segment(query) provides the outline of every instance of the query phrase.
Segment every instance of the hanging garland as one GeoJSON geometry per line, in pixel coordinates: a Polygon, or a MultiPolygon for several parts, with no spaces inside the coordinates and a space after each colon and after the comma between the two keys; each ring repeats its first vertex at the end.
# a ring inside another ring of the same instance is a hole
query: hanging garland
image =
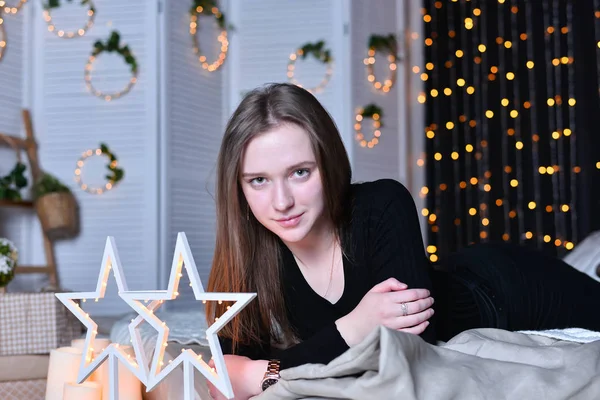
{"type": "Polygon", "coordinates": [[[325,64],[327,68],[325,75],[321,82],[316,87],[308,89],[307,90],[312,93],[321,92],[330,80],[333,70],[333,60],[330,53],[330,50],[324,48],[326,42],[322,41],[314,43],[308,43],[299,48],[289,56],[288,69],[287,75],[290,82],[300,87],[303,87],[294,77],[295,64],[299,56],[303,61],[307,56],[312,55],[317,60],[325,64]]]}
{"type": "Polygon", "coordinates": [[[369,39],[368,48],[368,58],[363,59],[367,69],[367,80],[372,83],[373,87],[378,90],[382,91],[386,93],[394,86],[397,78],[397,57],[398,47],[397,40],[394,34],[389,34],[388,36],[372,35],[369,39]],[[376,80],[374,72],[375,57],[376,51],[387,55],[387,57],[389,64],[390,75],[383,83],[376,80]]]}
{"type": "Polygon", "coordinates": [[[190,12],[190,19],[189,30],[192,40],[193,50],[202,66],[202,68],[211,72],[215,71],[222,66],[226,58],[229,44],[227,34],[228,36],[224,13],[219,10],[214,0],[194,0],[190,12]],[[205,55],[201,52],[198,39],[196,35],[197,31],[199,14],[210,16],[214,16],[216,22],[221,31],[217,39],[221,45],[220,53],[217,60],[209,64],[205,55]]]}
{"type": "Polygon", "coordinates": [[[5,1],[4,0],[0,0],[0,8],[3,8],[4,13],[9,14],[17,14],[27,2],[29,0],[19,0],[18,4],[17,4],[13,6],[7,5],[5,1]]]}
{"type": "Polygon", "coordinates": [[[379,137],[382,135],[380,130],[383,126],[382,120],[383,116],[383,110],[378,106],[372,103],[363,108],[357,109],[356,120],[354,127],[356,133],[355,137],[362,147],[372,148],[379,143],[379,137]],[[362,123],[365,118],[371,118],[373,122],[373,136],[368,142],[365,138],[365,136],[362,132],[362,123]]]}
{"type": "Polygon", "coordinates": [[[0,61],[1,61],[4,55],[7,44],[7,38],[6,31],[4,25],[4,21],[2,17],[2,14],[0,12],[0,61]]]}
{"type": "MultiPolygon", "coordinates": [[[[44,19],[48,25],[48,30],[56,34],[58,37],[67,39],[85,36],[85,33],[93,26],[96,11],[94,4],[91,0],[81,0],[81,6],[88,5],[89,9],[87,13],[88,19],[83,28],[81,28],[76,31],[71,31],[57,30],[55,25],[53,24],[50,11],[51,9],[60,7],[60,0],[48,0],[48,2],[44,4],[44,19]]],[[[67,0],[68,2],[72,2],[74,0],[67,0]]]]}
{"type": "Polygon", "coordinates": [[[112,31],[110,38],[104,43],[100,41],[95,42],[93,51],[89,57],[85,67],[84,77],[88,90],[94,95],[107,101],[119,98],[126,94],[130,91],[137,81],[138,67],[136,59],[131,52],[127,44],[121,47],[119,43],[120,39],[120,34],[116,31],[112,31]],[[104,93],[94,88],[91,82],[91,75],[92,65],[98,55],[104,52],[115,52],[121,55],[125,61],[130,67],[132,75],[127,86],[121,91],[113,93],[104,93]]]}
{"type": "Polygon", "coordinates": [[[112,153],[106,144],[101,143],[99,148],[94,149],[90,149],[84,152],[80,158],[78,159],[76,168],[74,172],[75,176],[75,180],[81,189],[91,194],[101,194],[114,188],[118,182],[122,180],[124,176],[124,170],[118,167],[117,157],[112,153]],[[102,187],[91,187],[83,182],[81,178],[82,173],[82,169],[87,159],[93,156],[100,156],[103,155],[109,159],[107,166],[109,172],[105,177],[107,183],[102,187]]]}

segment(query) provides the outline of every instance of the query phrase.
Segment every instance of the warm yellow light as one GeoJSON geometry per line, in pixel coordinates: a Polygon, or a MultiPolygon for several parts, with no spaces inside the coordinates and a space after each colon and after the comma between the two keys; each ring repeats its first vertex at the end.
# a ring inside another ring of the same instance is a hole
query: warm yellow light
{"type": "Polygon", "coordinates": [[[438,260],[438,256],[434,254],[431,254],[430,257],[430,261],[432,262],[436,262],[438,260]]]}
{"type": "Polygon", "coordinates": [[[517,118],[519,113],[518,112],[517,110],[512,110],[510,113],[511,118],[517,118]]]}
{"type": "Polygon", "coordinates": [[[466,82],[465,81],[463,78],[459,78],[457,81],[457,85],[461,87],[465,85],[466,82]]]}
{"type": "Polygon", "coordinates": [[[528,231],[525,235],[527,239],[531,239],[533,236],[532,232],[528,231]]]}
{"type": "Polygon", "coordinates": [[[433,42],[431,38],[427,38],[425,41],[425,45],[427,46],[431,46],[433,42]]]}
{"type": "Polygon", "coordinates": [[[453,152],[451,153],[451,157],[453,160],[457,160],[459,157],[459,153],[457,152],[453,152]]]}
{"type": "Polygon", "coordinates": [[[428,74],[426,73],[422,73],[420,76],[421,80],[426,81],[428,78],[428,74]]]}
{"type": "Polygon", "coordinates": [[[437,97],[438,95],[438,91],[436,89],[432,89],[430,92],[431,96],[433,97],[437,97]]]}
{"type": "Polygon", "coordinates": [[[508,106],[509,102],[510,101],[506,98],[503,98],[501,101],[502,106],[508,106]]]}
{"type": "Polygon", "coordinates": [[[539,173],[541,174],[545,174],[546,172],[546,167],[542,166],[540,166],[539,169],[539,173]]]}
{"type": "Polygon", "coordinates": [[[536,203],[533,201],[529,202],[528,205],[529,209],[533,210],[534,209],[536,208],[536,203]]]}
{"type": "Polygon", "coordinates": [[[544,238],[544,242],[548,243],[549,242],[551,241],[551,237],[549,235],[545,235],[544,238]]]}
{"type": "Polygon", "coordinates": [[[426,69],[429,70],[433,70],[434,68],[434,64],[430,62],[429,61],[426,65],[426,69]]]}
{"type": "Polygon", "coordinates": [[[483,218],[481,221],[483,226],[488,226],[489,224],[489,219],[487,218],[483,218]]]}
{"type": "Polygon", "coordinates": [[[493,111],[489,110],[487,110],[485,114],[487,118],[492,118],[494,115],[493,111]]]}
{"type": "Polygon", "coordinates": [[[521,141],[518,141],[515,143],[515,147],[519,150],[523,149],[523,143],[521,141]]]}
{"type": "Polygon", "coordinates": [[[428,245],[427,248],[427,252],[430,253],[435,253],[437,250],[436,246],[432,245],[428,245]]]}
{"type": "Polygon", "coordinates": [[[467,87],[467,90],[466,90],[468,94],[473,94],[475,90],[476,89],[472,86],[467,87]]]}
{"type": "Polygon", "coordinates": [[[449,131],[450,130],[454,128],[454,123],[450,121],[446,123],[446,127],[449,131]]]}
{"type": "Polygon", "coordinates": [[[429,15],[424,15],[423,18],[424,22],[429,23],[431,20],[431,16],[429,15]]]}
{"type": "Polygon", "coordinates": [[[564,212],[568,212],[570,208],[569,205],[565,204],[564,203],[561,207],[561,210],[564,212]]]}
{"type": "Polygon", "coordinates": [[[507,49],[511,48],[512,46],[512,45],[511,41],[505,41],[504,44],[507,49]]]}
{"type": "Polygon", "coordinates": [[[483,53],[484,52],[486,51],[486,46],[483,44],[481,44],[478,46],[478,50],[483,53]]]}
{"type": "Polygon", "coordinates": [[[450,88],[446,88],[444,89],[444,93],[446,96],[450,96],[452,94],[452,90],[450,88]]]}
{"type": "Polygon", "coordinates": [[[435,153],[434,157],[436,161],[440,161],[442,158],[442,154],[438,152],[439,153],[435,153]]]}
{"type": "Polygon", "coordinates": [[[563,135],[568,137],[569,136],[573,133],[572,132],[569,128],[565,128],[563,131],[563,135]]]}
{"type": "Polygon", "coordinates": [[[474,8],[476,9],[472,9],[474,10],[472,11],[475,16],[480,16],[481,14],[481,10],[478,8],[474,8]]]}
{"type": "Polygon", "coordinates": [[[510,185],[513,187],[517,187],[519,183],[518,180],[514,179],[513,178],[510,182],[510,185]]]}
{"type": "Polygon", "coordinates": [[[554,106],[555,102],[556,101],[552,98],[549,98],[547,101],[548,106],[554,106]]]}
{"type": "Polygon", "coordinates": [[[429,221],[434,222],[436,222],[434,221],[438,218],[437,217],[436,215],[432,213],[432,214],[429,215],[429,221]]]}
{"type": "Polygon", "coordinates": [[[472,185],[476,185],[478,183],[478,179],[476,177],[472,177],[470,180],[470,182],[472,185]]]}
{"type": "Polygon", "coordinates": [[[418,98],[417,96],[417,101],[422,104],[426,102],[426,96],[423,94],[419,94],[418,98]]]}
{"type": "Polygon", "coordinates": [[[558,131],[554,131],[552,134],[552,138],[556,140],[558,140],[560,137],[560,133],[558,131]]]}
{"type": "Polygon", "coordinates": [[[596,164],[596,168],[600,170],[600,162],[599,160],[596,164]]]}
{"type": "Polygon", "coordinates": [[[432,139],[436,136],[435,135],[434,131],[429,130],[426,134],[427,138],[432,139]]]}
{"type": "Polygon", "coordinates": [[[570,106],[574,106],[576,104],[576,100],[574,98],[570,98],[568,101],[568,103],[570,106]]]}
{"type": "Polygon", "coordinates": [[[491,185],[489,184],[485,184],[484,187],[484,191],[487,192],[491,191],[491,185]]]}
{"type": "Polygon", "coordinates": [[[565,248],[568,250],[572,250],[574,248],[574,244],[571,242],[566,242],[565,244],[565,248]]]}
{"type": "Polygon", "coordinates": [[[461,58],[463,55],[464,54],[462,50],[458,49],[460,50],[456,50],[455,54],[457,58],[461,58]]]}
{"type": "Polygon", "coordinates": [[[465,147],[466,151],[470,153],[471,152],[473,151],[473,146],[471,144],[467,144],[465,147]]]}
{"type": "Polygon", "coordinates": [[[421,210],[422,215],[426,217],[429,215],[429,210],[425,208],[421,210]]]}
{"type": "Polygon", "coordinates": [[[547,167],[546,170],[547,174],[548,174],[552,175],[555,171],[553,167],[551,166],[547,167]]]}
{"type": "Polygon", "coordinates": [[[506,78],[509,80],[513,80],[515,76],[513,72],[507,72],[506,74],[506,78]]]}
{"type": "Polygon", "coordinates": [[[414,74],[415,73],[416,74],[420,72],[420,70],[419,66],[413,66],[412,70],[414,74]]]}
{"type": "Polygon", "coordinates": [[[475,208],[470,208],[469,210],[469,214],[472,216],[476,215],[477,211],[475,208]]]}
{"type": "Polygon", "coordinates": [[[429,192],[429,191],[428,187],[422,187],[421,189],[421,193],[424,195],[428,194],[429,192]]]}

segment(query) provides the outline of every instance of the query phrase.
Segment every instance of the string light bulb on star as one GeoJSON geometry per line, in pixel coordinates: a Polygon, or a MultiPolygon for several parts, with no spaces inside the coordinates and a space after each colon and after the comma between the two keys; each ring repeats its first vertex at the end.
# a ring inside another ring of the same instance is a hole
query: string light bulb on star
{"type": "Polygon", "coordinates": [[[116,156],[111,151],[106,144],[101,143],[99,148],[86,150],[78,160],[76,168],[74,172],[75,180],[81,189],[91,194],[102,194],[107,191],[111,190],[124,178],[124,170],[118,166],[118,162],[116,156]],[[87,159],[94,156],[100,156],[103,155],[109,159],[107,166],[109,173],[106,177],[108,181],[103,187],[95,187],[87,185],[82,179],[82,169],[87,159]]]}
{"type": "Polygon", "coordinates": [[[399,57],[397,56],[398,50],[398,45],[396,37],[393,33],[386,36],[378,35],[371,35],[368,44],[368,57],[363,60],[367,70],[367,79],[373,86],[377,90],[387,93],[395,84],[397,77],[397,61],[399,57]],[[383,82],[377,81],[375,75],[374,70],[376,51],[387,55],[389,75],[383,82]]]}
{"type": "Polygon", "coordinates": [[[87,14],[88,18],[83,27],[75,31],[66,31],[61,29],[57,29],[52,20],[51,9],[60,7],[60,3],[59,0],[49,0],[44,5],[43,17],[48,25],[48,31],[56,34],[59,38],[68,39],[80,37],[84,36],[89,29],[93,26],[96,12],[94,4],[91,0],[81,0],[81,6],[87,5],[88,9],[87,14]]]}
{"type": "Polygon", "coordinates": [[[19,0],[17,4],[15,5],[11,5],[7,4],[5,0],[0,0],[0,11],[2,11],[6,14],[17,14],[27,2],[29,0],[19,0]]]}
{"type": "Polygon", "coordinates": [[[137,77],[139,69],[136,59],[127,45],[120,45],[120,34],[116,31],[112,31],[110,37],[106,42],[98,41],[95,42],[93,51],[89,57],[85,67],[84,78],[87,89],[95,96],[107,101],[120,98],[129,92],[137,82],[137,77]],[[106,93],[96,89],[92,84],[91,79],[91,73],[93,68],[93,64],[98,56],[104,52],[114,52],[122,56],[126,64],[130,66],[132,76],[125,88],[120,91],[112,93],[106,93]]]}
{"type": "MultiPolygon", "coordinates": [[[[147,377],[146,385],[147,391],[152,390],[178,366],[183,365],[183,374],[184,400],[191,400],[195,398],[194,381],[194,370],[198,370],[207,379],[227,398],[233,398],[234,394],[225,363],[223,354],[217,334],[226,324],[256,297],[256,293],[223,293],[205,292],[185,234],[180,232],[177,238],[167,290],[119,292],[120,297],[124,300],[148,323],[157,331],[153,355],[147,377]],[[206,330],[206,336],[214,363],[215,368],[211,368],[199,355],[189,349],[185,349],[165,366],[163,360],[169,334],[169,326],[157,317],[154,311],[166,301],[173,300],[179,295],[179,284],[184,267],[187,273],[196,300],[201,301],[235,302],[206,330]],[[141,301],[151,301],[158,306],[150,309],[141,301]]],[[[140,360],[148,360],[139,334],[134,334],[132,338],[132,344],[140,360]]]]}
{"type": "Polygon", "coordinates": [[[222,66],[227,56],[229,44],[228,38],[228,34],[224,15],[217,6],[215,0],[195,0],[190,10],[190,17],[189,30],[192,40],[193,51],[197,56],[202,68],[210,72],[214,72],[222,66]],[[217,39],[221,45],[219,54],[216,60],[211,63],[207,62],[207,57],[202,53],[197,36],[197,31],[200,15],[214,16],[217,25],[221,31],[217,39]]]}
{"type": "Polygon", "coordinates": [[[325,47],[325,42],[322,40],[314,43],[307,43],[300,47],[293,53],[290,54],[287,69],[287,77],[290,82],[300,87],[303,87],[312,94],[322,92],[330,80],[333,73],[333,59],[331,55],[331,51],[325,47]],[[305,88],[295,77],[295,73],[296,63],[298,58],[304,59],[311,55],[318,61],[326,65],[326,72],[321,82],[314,87],[310,88],[305,88]]]}
{"type": "Polygon", "coordinates": [[[361,147],[365,147],[372,148],[378,144],[381,133],[381,129],[383,126],[382,117],[383,119],[383,111],[380,107],[373,103],[371,103],[364,107],[358,109],[355,118],[356,121],[354,125],[355,133],[355,138],[359,143],[361,147]],[[362,125],[364,118],[370,118],[372,121],[374,131],[371,139],[367,141],[363,132],[362,125]]]}

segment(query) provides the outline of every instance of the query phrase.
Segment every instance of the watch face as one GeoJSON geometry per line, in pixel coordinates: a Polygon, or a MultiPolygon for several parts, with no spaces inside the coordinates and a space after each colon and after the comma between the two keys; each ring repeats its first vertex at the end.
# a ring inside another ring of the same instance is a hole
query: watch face
{"type": "Polygon", "coordinates": [[[278,382],[278,379],[270,378],[269,379],[265,379],[262,384],[262,389],[263,391],[278,382]]]}

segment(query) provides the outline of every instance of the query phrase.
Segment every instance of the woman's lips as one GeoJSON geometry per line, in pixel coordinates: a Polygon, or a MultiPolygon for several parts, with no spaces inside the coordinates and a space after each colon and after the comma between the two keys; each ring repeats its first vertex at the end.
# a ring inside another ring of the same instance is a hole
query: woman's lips
{"type": "Polygon", "coordinates": [[[300,221],[300,219],[303,214],[303,213],[292,217],[279,219],[275,221],[283,227],[288,228],[295,227],[300,221]]]}

